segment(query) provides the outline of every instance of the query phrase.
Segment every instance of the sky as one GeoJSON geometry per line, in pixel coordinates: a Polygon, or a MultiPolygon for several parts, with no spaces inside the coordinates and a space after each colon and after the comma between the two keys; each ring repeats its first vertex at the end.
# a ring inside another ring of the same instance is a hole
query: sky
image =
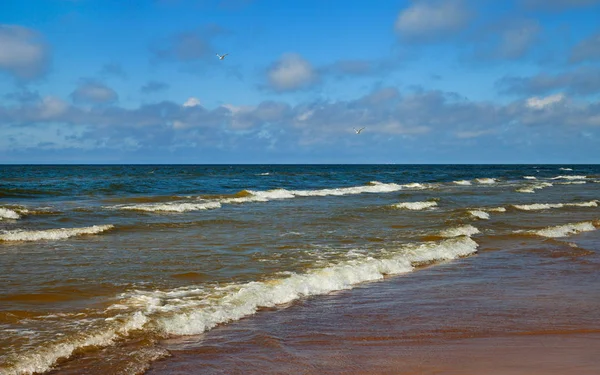
{"type": "Polygon", "coordinates": [[[551,163],[556,164],[600,163],[600,0],[130,0],[4,0],[0,2],[0,164],[41,163],[74,164],[181,163],[201,164],[362,163],[405,164],[551,163]],[[216,55],[228,53],[221,61],[216,55]]]}

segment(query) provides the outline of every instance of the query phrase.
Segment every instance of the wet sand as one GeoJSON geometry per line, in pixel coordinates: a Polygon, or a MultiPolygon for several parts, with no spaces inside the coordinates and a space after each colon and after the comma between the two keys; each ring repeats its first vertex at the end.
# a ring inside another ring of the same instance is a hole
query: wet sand
{"type": "Polygon", "coordinates": [[[170,351],[171,356],[152,364],[149,374],[455,374],[498,374],[517,375],[600,374],[600,235],[593,232],[572,238],[567,242],[550,240],[543,243],[490,240],[483,241],[478,255],[362,286],[355,289],[301,301],[287,307],[265,310],[253,316],[212,330],[202,335],[165,341],[161,344],[170,351]]]}

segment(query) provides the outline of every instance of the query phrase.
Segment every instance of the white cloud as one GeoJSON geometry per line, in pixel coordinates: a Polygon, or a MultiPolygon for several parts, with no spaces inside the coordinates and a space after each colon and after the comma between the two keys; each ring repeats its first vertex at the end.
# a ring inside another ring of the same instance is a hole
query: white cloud
{"type": "Polygon", "coordinates": [[[194,97],[189,97],[183,105],[183,107],[193,107],[200,106],[201,104],[200,100],[198,98],[194,97]]]}
{"type": "Polygon", "coordinates": [[[316,82],[318,77],[315,71],[309,62],[304,59],[298,54],[286,54],[268,70],[267,75],[269,86],[276,91],[289,91],[296,90],[308,87],[316,82]]]}
{"type": "Polygon", "coordinates": [[[48,67],[49,55],[49,50],[46,44],[42,40],[40,35],[36,32],[30,29],[24,27],[13,25],[0,25],[0,68],[17,77],[18,78],[27,80],[37,78],[43,75],[46,71],[48,67]]]}
{"type": "Polygon", "coordinates": [[[557,94],[544,97],[532,97],[527,99],[526,102],[527,107],[537,109],[543,109],[554,104],[561,102],[565,99],[565,95],[561,93],[557,94]]]}
{"type": "Polygon", "coordinates": [[[459,31],[466,26],[470,16],[463,0],[425,0],[417,2],[400,12],[395,24],[395,30],[403,37],[409,39],[427,39],[440,36],[445,36],[459,31]]]}

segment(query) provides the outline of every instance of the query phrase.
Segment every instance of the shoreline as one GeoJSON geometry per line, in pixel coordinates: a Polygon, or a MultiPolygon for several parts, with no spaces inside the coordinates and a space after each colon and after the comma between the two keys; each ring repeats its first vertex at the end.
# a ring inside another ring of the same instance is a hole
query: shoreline
{"type": "Polygon", "coordinates": [[[285,308],[268,309],[250,317],[218,327],[201,335],[164,340],[161,345],[173,355],[153,363],[147,374],[154,375],[198,373],[209,374],[364,374],[529,375],[600,374],[600,290],[595,288],[600,280],[597,270],[600,259],[597,247],[599,234],[591,233],[569,239],[590,251],[584,256],[566,244],[562,251],[574,250],[557,258],[552,244],[548,243],[545,251],[538,246],[500,250],[498,241],[482,241],[480,252],[476,255],[348,290],[299,301],[285,308]]]}

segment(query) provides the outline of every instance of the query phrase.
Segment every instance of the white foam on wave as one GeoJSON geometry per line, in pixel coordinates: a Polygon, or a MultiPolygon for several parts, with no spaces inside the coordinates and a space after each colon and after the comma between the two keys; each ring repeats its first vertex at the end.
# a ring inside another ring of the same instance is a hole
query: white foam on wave
{"type": "Polygon", "coordinates": [[[497,179],[493,178],[478,178],[474,180],[480,184],[494,184],[498,182],[497,179]]]}
{"type": "Polygon", "coordinates": [[[544,189],[544,188],[553,186],[553,184],[548,182],[541,182],[535,184],[520,188],[515,190],[516,192],[525,193],[535,193],[535,190],[539,190],[544,189]]]}
{"type": "Polygon", "coordinates": [[[472,235],[480,233],[480,231],[475,227],[471,225],[464,225],[462,226],[455,227],[447,229],[446,229],[440,232],[440,236],[445,237],[471,236],[472,235]]]}
{"type": "Polygon", "coordinates": [[[490,208],[482,209],[483,211],[492,212],[506,212],[506,208],[504,207],[497,207],[493,208],[490,208]]]}
{"type": "Polygon", "coordinates": [[[218,202],[187,203],[174,202],[172,203],[165,203],[143,204],[129,205],[123,206],[119,206],[120,209],[127,210],[135,210],[151,212],[185,212],[220,208],[221,204],[218,202]]]}
{"type": "Polygon", "coordinates": [[[534,176],[523,176],[524,179],[531,180],[536,180],[538,179],[534,176]]]}
{"type": "Polygon", "coordinates": [[[533,234],[540,236],[552,238],[565,237],[582,232],[593,231],[597,229],[593,222],[582,222],[578,223],[571,223],[563,225],[556,226],[544,228],[544,229],[528,231],[528,233],[533,234]]]}
{"type": "Polygon", "coordinates": [[[559,168],[559,170],[566,171],[571,171],[574,169],[568,168],[561,168],[563,167],[559,168]]]}
{"type": "Polygon", "coordinates": [[[78,228],[65,228],[42,230],[27,231],[25,230],[13,230],[0,233],[0,241],[28,241],[51,240],[58,240],[80,235],[97,234],[114,228],[114,225],[94,225],[94,226],[78,228]]]}
{"type": "Polygon", "coordinates": [[[259,191],[247,190],[248,195],[243,197],[226,198],[219,201],[225,203],[267,202],[271,200],[290,199],[298,197],[313,197],[334,196],[353,195],[365,193],[385,193],[398,191],[404,189],[423,189],[427,188],[425,185],[417,183],[402,185],[391,183],[384,183],[373,181],[367,185],[347,187],[343,188],[336,188],[309,190],[298,190],[276,189],[265,191],[259,191]]]}
{"type": "Polygon", "coordinates": [[[405,202],[394,204],[391,206],[393,207],[401,209],[414,210],[423,210],[428,208],[432,208],[437,206],[437,202],[433,201],[423,201],[421,202],[405,202]]]}
{"type": "Polygon", "coordinates": [[[22,218],[21,217],[17,212],[11,209],[0,207],[0,220],[6,219],[10,219],[15,220],[22,218]]]}
{"type": "Polygon", "coordinates": [[[511,205],[517,209],[527,211],[542,210],[559,208],[570,207],[598,207],[598,201],[596,200],[586,202],[570,203],[538,203],[522,205],[511,205]]]}
{"type": "Polygon", "coordinates": [[[412,271],[417,264],[448,260],[473,254],[477,248],[477,243],[467,237],[457,239],[446,240],[439,243],[430,243],[406,248],[398,255],[385,259],[364,258],[352,260],[302,274],[291,274],[288,278],[259,282],[251,282],[234,288],[214,303],[207,305],[205,300],[199,301],[197,307],[187,306],[175,312],[167,301],[161,300],[159,305],[152,305],[152,311],[168,311],[167,316],[161,316],[156,319],[157,328],[167,334],[184,335],[199,334],[220,324],[239,319],[256,313],[259,308],[270,307],[288,303],[303,297],[326,294],[336,290],[350,289],[357,284],[381,279],[386,275],[402,274],[412,271]]]}
{"type": "Polygon", "coordinates": [[[490,216],[489,213],[479,210],[470,210],[468,211],[470,215],[478,219],[485,220],[489,220],[490,216]]]}
{"type": "Polygon", "coordinates": [[[576,181],[572,181],[560,182],[557,184],[566,185],[585,184],[587,183],[587,181],[577,180],[576,181]]]}
{"type": "Polygon", "coordinates": [[[456,180],[458,181],[453,181],[454,184],[458,185],[462,185],[464,186],[473,184],[470,182],[472,181],[466,180],[456,180]]]}
{"type": "Polygon", "coordinates": [[[566,180],[582,180],[587,178],[587,176],[579,175],[561,175],[551,178],[553,180],[565,179],[566,180]]]}
{"type": "Polygon", "coordinates": [[[76,336],[71,336],[67,338],[62,338],[54,342],[39,346],[34,350],[21,354],[17,354],[7,360],[5,364],[0,364],[0,373],[7,375],[31,374],[47,372],[52,369],[56,362],[60,359],[70,357],[75,350],[87,347],[103,347],[111,345],[120,337],[127,336],[130,331],[142,328],[148,319],[143,313],[138,311],[128,316],[124,316],[113,320],[111,327],[100,332],[88,333],[82,333],[76,336]]]}
{"type": "Polygon", "coordinates": [[[114,344],[115,340],[128,335],[135,330],[148,330],[161,333],[166,337],[173,335],[195,335],[209,330],[217,325],[237,320],[256,313],[260,308],[282,305],[304,297],[327,294],[334,291],[353,288],[357,284],[379,280],[386,276],[411,272],[418,265],[450,260],[474,254],[477,250],[478,244],[469,237],[462,237],[435,242],[407,245],[394,251],[393,255],[387,258],[378,259],[368,256],[355,257],[346,261],[300,274],[289,272],[288,276],[270,280],[201,288],[197,287],[181,288],[163,291],[134,291],[122,294],[120,300],[106,310],[120,311],[120,315],[105,320],[109,327],[97,332],[83,332],[77,336],[39,346],[33,350],[10,359],[3,369],[8,374],[27,374],[49,371],[59,359],[70,357],[76,349],[92,346],[102,347],[114,344]]]}
{"type": "Polygon", "coordinates": [[[519,188],[515,190],[516,192],[523,193],[535,193],[535,189],[534,191],[533,187],[522,187],[524,188],[519,188]]]}
{"type": "Polygon", "coordinates": [[[335,188],[308,190],[289,190],[280,188],[271,190],[262,191],[246,190],[234,197],[205,200],[201,202],[184,202],[145,204],[140,204],[116,206],[117,209],[148,211],[149,212],[181,212],[221,208],[221,204],[236,204],[256,202],[266,202],[274,200],[290,199],[298,197],[313,197],[336,196],[353,195],[365,193],[385,193],[394,192],[405,189],[416,189],[421,190],[435,187],[435,184],[412,183],[402,185],[394,183],[383,183],[372,180],[369,184],[361,186],[355,186],[340,188],[335,188]]]}

